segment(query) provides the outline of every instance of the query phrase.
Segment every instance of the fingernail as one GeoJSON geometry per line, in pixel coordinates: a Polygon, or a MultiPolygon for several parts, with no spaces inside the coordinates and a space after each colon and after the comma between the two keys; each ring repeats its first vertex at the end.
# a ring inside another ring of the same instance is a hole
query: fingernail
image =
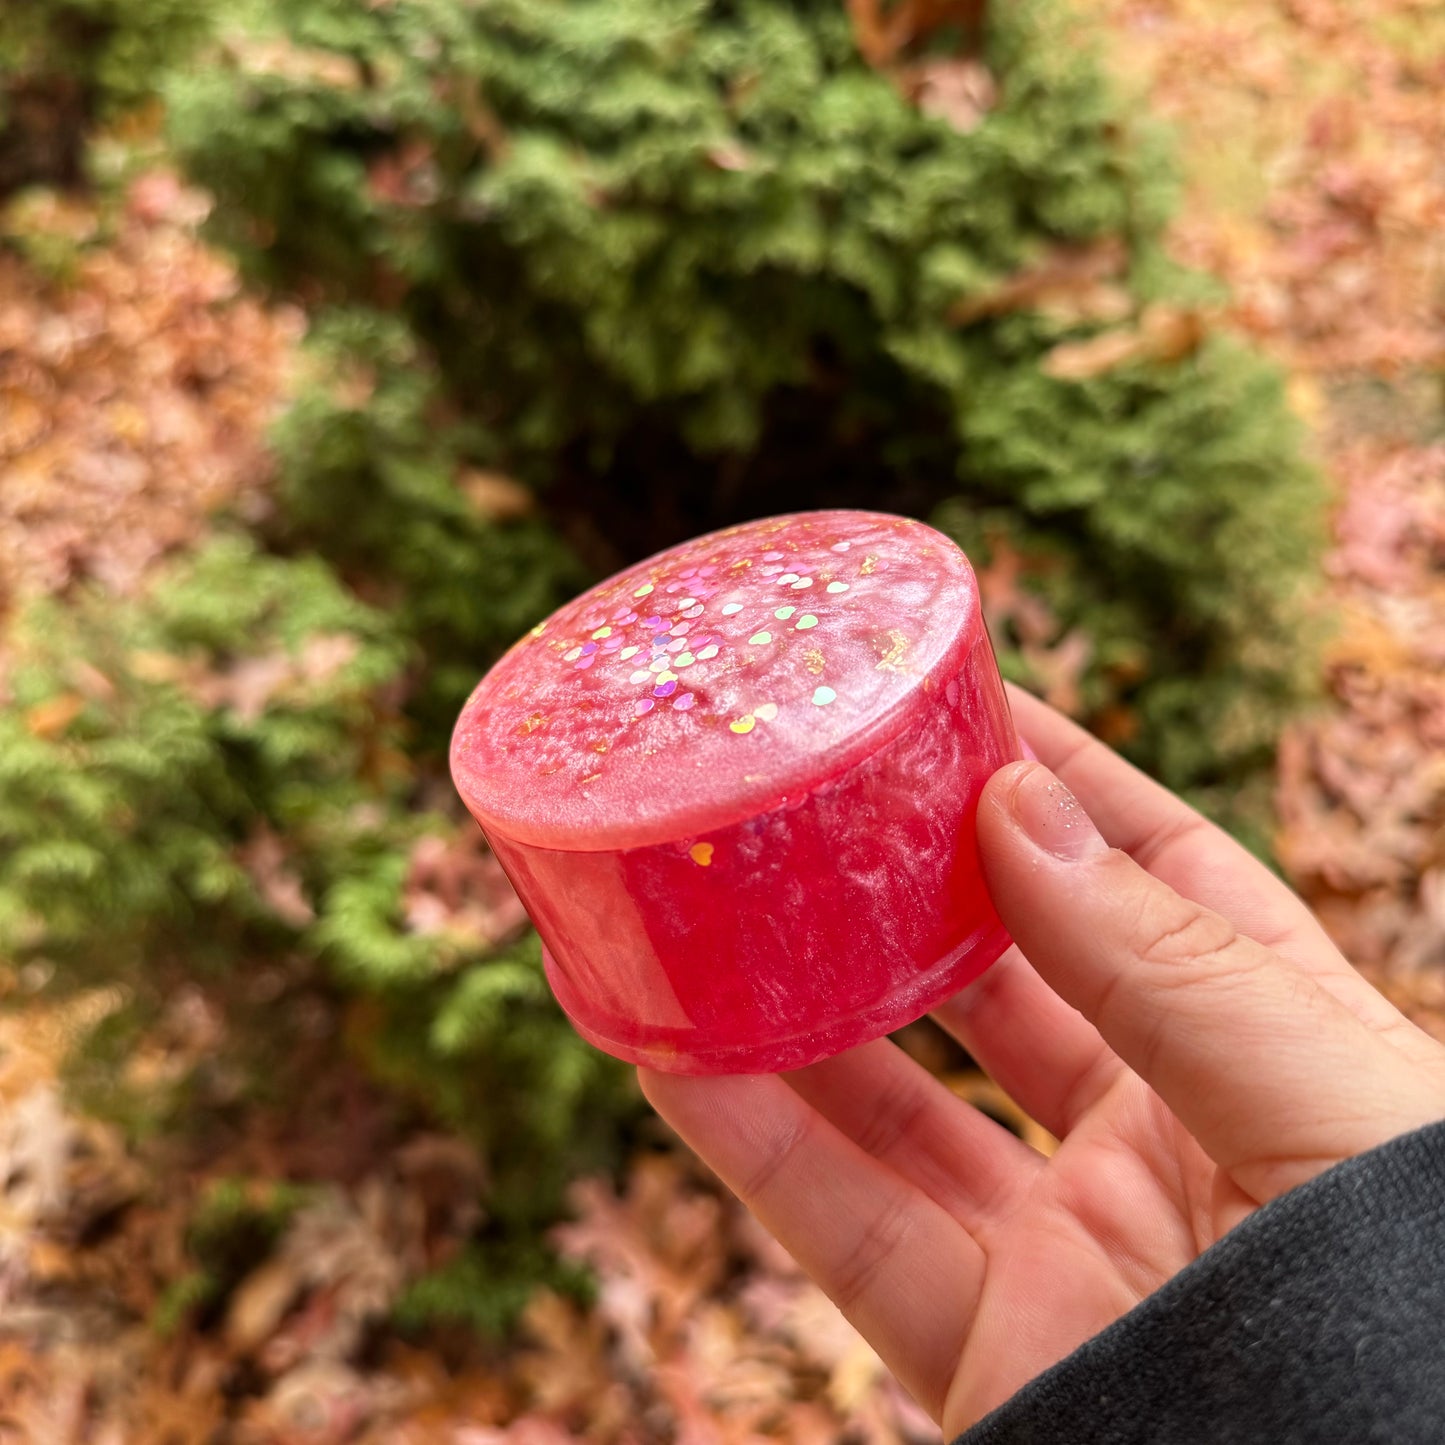
{"type": "Polygon", "coordinates": [[[1056,857],[1068,861],[1082,861],[1108,852],[1108,846],[1072,792],[1042,765],[1035,765],[1020,772],[1009,799],[1010,812],[1018,826],[1036,846],[1056,857]]]}

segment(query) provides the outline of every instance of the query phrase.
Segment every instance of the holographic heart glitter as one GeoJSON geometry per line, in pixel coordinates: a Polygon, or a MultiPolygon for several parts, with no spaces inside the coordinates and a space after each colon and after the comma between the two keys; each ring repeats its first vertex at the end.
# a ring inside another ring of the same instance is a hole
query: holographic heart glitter
{"type": "MultiPolygon", "coordinates": [[[[721,572],[739,579],[745,591],[747,572],[754,571],[760,582],[790,591],[809,591],[819,582],[830,597],[842,597],[854,584],[837,573],[842,561],[823,563],[825,554],[842,560],[853,546],[852,538],[820,539],[806,550],[790,539],[789,548],[768,547],[751,558],[741,554],[681,567],[670,576],[664,564],[648,576],[623,583],[627,600],[582,619],[588,635],[559,649],[556,636],[545,642],[578,672],[591,670],[601,656],[628,662],[649,646],[653,655],[648,665],[626,673],[628,685],[644,688],[644,696],[635,697],[624,716],[632,724],[651,719],[657,702],[672,699],[674,713],[691,714],[707,696],[707,664],[717,664],[730,673],[737,661],[730,654],[740,639],[699,633],[688,640],[694,628],[704,626],[710,602],[727,584],[710,581],[721,572]],[[641,619],[627,602],[657,597],[667,598],[666,606],[641,619]],[[685,669],[696,675],[693,690],[678,695],[678,674],[685,669]],[[807,555],[813,565],[788,571],[780,564],[807,555]]],[[[758,722],[775,720],[781,704],[771,701],[728,719],[728,730],[741,737],[750,734],[758,722]]],[[[798,615],[794,605],[769,607],[772,620],[793,623],[793,631],[806,632],[822,626],[826,619],[815,612],[798,615]]],[[[735,595],[716,606],[718,625],[747,611],[747,603],[735,595]]],[[[836,701],[837,691],[822,684],[797,699],[822,706],[836,701]]],[[[770,648],[776,640],[770,628],[752,630],[745,639],[750,648],[770,648]]],[[[814,648],[806,659],[804,675],[816,677],[818,656],[827,657],[814,648]]]]}
{"type": "Polygon", "coordinates": [[[697,744],[708,735],[731,737],[751,752],[823,748],[913,686],[910,680],[928,659],[910,657],[907,647],[926,630],[925,608],[933,587],[918,562],[918,524],[871,514],[832,513],[751,524],[699,539],[607,581],[533,630],[504,661],[516,671],[515,722],[507,734],[523,740],[540,778],[551,778],[559,767],[589,788],[617,773],[639,770],[654,752],[697,744]],[[521,680],[546,658],[573,680],[571,691],[521,680]],[[573,755],[570,739],[576,739],[576,766],[558,761],[573,755]],[[812,610],[801,610],[792,599],[802,593],[812,610]]]}

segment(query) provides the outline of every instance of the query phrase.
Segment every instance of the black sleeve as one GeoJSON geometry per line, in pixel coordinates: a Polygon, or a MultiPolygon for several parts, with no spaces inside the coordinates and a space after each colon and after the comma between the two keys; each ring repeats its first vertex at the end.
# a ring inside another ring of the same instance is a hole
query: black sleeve
{"type": "Polygon", "coordinates": [[[1445,1122],[1343,1163],[1259,1210],[1143,1303],[1030,1384],[959,1438],[957,1445],[1379,1445],[1445,1445],[1445,1122]]]}

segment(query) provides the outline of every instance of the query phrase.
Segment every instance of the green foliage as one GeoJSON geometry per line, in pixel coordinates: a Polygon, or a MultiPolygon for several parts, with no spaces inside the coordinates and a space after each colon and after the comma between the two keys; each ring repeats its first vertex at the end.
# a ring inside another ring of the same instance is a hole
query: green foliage
{"type": "Polygon", "coordinates": [[[0,76],[16,80],[43,75],[65,76],[93,88],[106,104],[131,104],[153,97],[159,76],[187,55],[203,39],[209,28],[211,6],[191,0],[47,0],[43,3],[7,7],[3,32],[0,36],[0,76]]]}
{"type": "Polygon", "coordinates": [[[523,516],[499,525],[469,497],[458,479],[496,459],[486,431],[447,405],[437,379],[406,327],[398,319],[365,310],[328,313],[312,332],[308,372],[276,433],[286,543],[323,550],[363,592],[385,602],[393,624],[425,650],[426,665],[412,692],[409,711],[422,722],[424,741],[443,744],[462,702],[478,678],[478,660],[498,654],[536,620],[581,588],[587,578],[550,526],[523,516]]]}
{"type": "Polygon", "coordinates": [[[251,1181],[235,1178],[213,1180],[197,1201],[187,1232],[187,1248],[193,1267],[173,1281],[158,1300],[151,1317],[151,1327],[163,1337],[175,1333],[187,1319],[221,1304],[232,1289],[270,1252],[297,1211],[313,1196],[308,1188],[283,1181],[251,1181]]]}
{"type": "MultiPolygon", "coordinates": [[[[325,987],[360,997],[352,1040],[380,1075],[478,1140],[492,1171],[491,1215],[524,1228],[553,1216],[571,1165],[612,1162],[618,1123],[638,1107],[625,1070],[581,1043],[548,995],[535,942],[496,955],[484,940],[410,928],[404,905],[412,848],[428,833],[454,834],[471,823],[416,807],[417,777],[397,746],[402,734],[392,707],[409,653],[390,617],[358,601],[315,556],[269,556],[241,537],[223,536],[164,574],[146,596],[122,604],[94,593],[28,611],[13,637],[10,677],[13,705],[0,715],[0,957],[49,962],[58,986],[120,985],[125,1001],[104,1020],[76,1077],[88,1097],[144,1128],[165,1122],[163,1105],[124,1097],[124,1050],[184,979],[234,993],[250,973],[279,964],[295,989],[325,987]]],[[[262,1013],[234,1012],[238,1047],[285,1079],[288,995],[262,1013]]]]}
{"type": "Polygon", "coordinates": [[[583,1268],[559,1258],[533,1237],[524,1236],[482,1241],[462,1253],[458,1258],[416,1280],[397,1303],[393,1318],[402,1329],[417,1329],[436,1324],[461,1324],[485,1338],[502,1339],[540,1286],[589,1304],[594,1293],[591,1276],[583,1268]]]}
{"type": "Polygon", "coordinates": [[[488,1209],[511,1240],[522,1238],[527,1230],[556,1216],[568,1181],[578,1174],[610,1167],[618,1156],[619,1139],[641,1110],[631,1071],[582,1041],[560,1015],[544,981],[538,939],[531,934],[509,949],[363,1015],[355,1040],[373,1074],[401,1093],[421,1099],[447,1123],[483,1142],[493,1173],[488,1209]]]}
{"type": "Polygon", "coordinates": [[[5,6],[0,32],[0,195],[31,183],[75,184],[83,178],[86,134],[96,121],[153,96],[161,76],[195,50],[209,31],[209,5],[192,0],[14,0],[5,6]]]}
{"type": "MultiPolygon", "coordinates": [[[[567,542],[599,570],[738,517],[817,505],[866,505],[932,516],[988,554],[983,518],[1054,566],[1027,583],[1049,597],[1059,636],[1080,628],[1095,641],[1080,692],[1091,716],[1127,716],[1136,758],[1222,810],[1266,760],[1280,719],[1304,688],[1301,594],[1319,538],[1321,498],[1272,372],[1240,345],[1220,339],[1063,378],[1048,362],[1056,348],[1135,321],[1149,303],[1194,305],[1209,288],[1168,264],[1160,245],[1174,183],[1155,136],[1122,113],[1073,23],[1055,3],[992,5],[982,58],[998,81],[998,103],[973,126],[928,113],[861,60],[841,4],[686,0],[401,0],[386,6],[256,0],[246,23],[293,59],[259,69],[234,51],[226,68],[173,86],[173,134],[192,172],[219,195],[217,224],[256,275],[338,313],[321,331],[322,364],[335,375],[359,366],[378,378],[365,402],[311,393],[282,433],[290,512],[315,546],[403,591],[406,624],[438,667],[423,696],[429,731],[508,633],[573,574],[540,525],[501,534],[463,516],[455,459],[502,469],[531,487],[567,542]],[[1124,316],[1007,294],[1008,280],[1060,252],[1115,248],[1124,316]],[[508,554],[515,563],[489,591],[474,580],[508,554]]],[[[1013,672],[1030,666],[1007,630],[998,642],[1013,672]]]]}
{"type": "Polygon", "coordinates": [[[142,603],[120,604],[96,594],[32,609],[14,635],[10,682],[14,705],[0,716],[0,950],[15,958],[36,951],[110,971],[183,948],[197,966],[229,966],[238,941],[289,932],[237,857],[242,844],[262,825],[291,837],[305,884],[322,884],[362,845],[370,825],[354,812],[369,795],[364,778],[370,755],[394,726],[375,708],[375,691],[398,673],[404,654],[382,619],[339,586],[321,561],[269,558],[238,537],[225,537],[164,578],[142,603]]]}

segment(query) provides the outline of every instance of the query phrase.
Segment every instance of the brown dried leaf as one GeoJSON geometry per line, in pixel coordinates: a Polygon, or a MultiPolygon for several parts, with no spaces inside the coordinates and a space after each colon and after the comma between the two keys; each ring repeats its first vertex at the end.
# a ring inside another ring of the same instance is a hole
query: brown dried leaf
{"type": "Polygon", "coordinates": [[[997,636],[1016,635],[1022,643],[1045,644],[1057,635],[1058,623],[1051,610],[1041,597],[1020,585],[1029,570],[1029,561],[1000,532],[988,538],[989,562],[976,570],[982,604],[988,625],[997,636]]]}
{"type": "Polygon", "coordinates": [[[291,850],[282,838],[262,822],[257,825],[248,841],[237,853],[237,859],[255,884],[262,900],[282,922],[299,930],[314,921],[315,911],[306,896],[299,876],[290,865],[291,850]]]}
{"type": "Polygon", "coordinates": [[[572,1445],[577,1438],[573,1433],[545,1416],[527,1413],[504,1427],[462,1425],[449,1436],[453,1445],[572,1445]]]}
{"type": "Polygon", "coordinates": [[[299,315],[239,297],[234,268],[200,246],[193,233],[210,204],[164,170],[138,177],[105,245],[97,244],[98,210],[93,202],[34,195],[0,209],[0,233],[50,236],[78,247],[64,288],[37,276],[9,249],[0,250],[0,576],[17,598],[62,591],[86,578],[122,594],[135,589],[158,558],[201,534],[210,513],[223,503],[256,504],[269,469],[264,430],[279,408],[281,389],[300,327],[299,315]]]}
{"type": "Polygon", "coordinates": [[[1154,304],[1145,310],[1137,327],[1102,333],[1085,341],[1062,343],[1046,354],[1041,365],[1044,374],[1059,380],[1080,381],[1102,375],[1123,365],[1144,359],[1168,363],[1180,361],[1198,349],[1207,332],[1202,315],[1196,311],[1154,304]]]}
{"type": "Polygon", "coordinates": [[[1052,249],[1041,260],[1011,276],[987,293],[961,299],[949,310],[948,321],[955,326],[966,326],[979,320],[1025,310],[1037,310],[1065,322],[1116,321],[1130,315],[1134,305],[1121,279],[1129,261],[1126,246],[1116,237],[1085,246],[1062,246],[1052,249]]]}
{"type": "Polygon", "coordinates": [[[491,852],[479,830],[469,829],[446,835],[426,835],[415,843],[403,896],[404,917],[409,930],[424,935],[447,934],[468,945],[492,948],[514,937],[526,924],[526,913],[495,856],[491,852]]]}
{"type": "Polygon", "coordinates": [[[304,1283],[291,1260],[270,1260],[251,1272],[233,1293],[226,1314],[224,1333],[227,1349],[239,1355],[249,1355],[260,1349],[273,1335],[301,1293],[304,1283]]]}
{"type": "Polygon", "coordinates": [[[945,120],[957,130],[966,134],[974,130],[997,103],[997,86],[992,74],[982,62],[968,58],[949,58],[922,62],[908,69],[904,77],[904,85],[922,113],[945,120]]]}
{"type": "Polygon", "coordinates": [[[756,162],[754,156],[737,141],[726,141],[710,146],[705,153],[708,162],[718,170],[730,172],[743,172],[751,169],[756,162]]]}
{"type": "Polygon", "coordinates": [[[78,693],[62,693],[32,707],[25,712],[25,723],[28,731],[35,737],[50,740],[62,735],[83,711],[86,705],[86,699],[78,693]]]}
{"type": "Polygon", "coordinates": [[[1059,344],[1044,356],[1041,368],[1045,374],[1057,380],[1080,381],[1099,376],[1140,358],[1143,354],[1142,339],[1137,331],[1131,329],[1102,333],[1086,341],[1059,344]]]}
{"type": "Polygon", "coordinates": [[[848,0],[848,10],[859,50],[868,64],[879,69],[890,69],[909,49],[927,41],[940,28],[956,27],[969,37],[977,37],[986,7],[986,0],[894,0],[848,0]]]}
{"type": "Polygon", "coordinates": [[[302,47],[278,36],[265,37],[231,34],[224,42],[223,49],[229,59],[248,74],[281,78],[302,85],[310,85],[352,91],[363,88],[364,79],[360,65],[354,58],[336,51],[302,47]]]}
{"type": "Polygon", "coordinates": [[[1083,629],[1075,628],[1047,647],[1029,643],[1021,644],[1020,651],[1037,680],[1044,699],[1057,709],[1071,716],[1078,716],[1082,710],[1081,681],[1093,654],[1093,640],[1083,629]]]}
{"type": "Polygon", "coordinates": [[[532,516],[536,510],[536,498],[529,488],[500,473],[467,467],[461,474],[458,485],[473,507],[490,522],[505,522],[532,516]]]}

